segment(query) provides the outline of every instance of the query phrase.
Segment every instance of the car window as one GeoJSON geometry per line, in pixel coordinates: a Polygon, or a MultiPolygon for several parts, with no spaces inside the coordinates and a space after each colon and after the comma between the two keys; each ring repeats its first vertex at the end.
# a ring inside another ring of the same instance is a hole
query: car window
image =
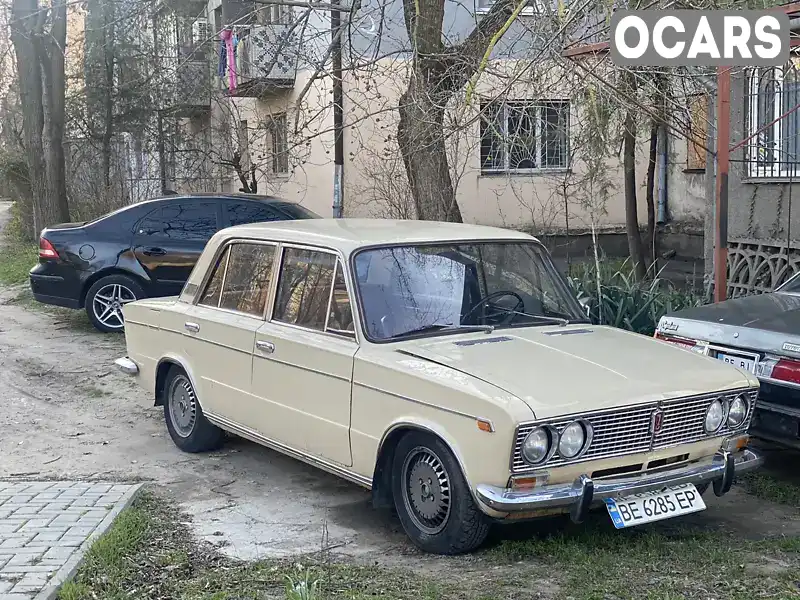
{"type": "Polygon", "coordinates": [[[325,328],[336,260],[333,254],[318,251],[292,248],[285,248],[273,318],[278,321],[320,330],[325,328]]]}
{"type": "Polygon", "coordinates": [[[230,201],[225,203],[228,222],[230,226],[261,222],[281,220],[286,220],[288,217],[267,204],[249,201],[230,201]]]}
{"type": "Polygon", "coordinates": [[[166,204],[147,215],[140,223],[138,229],[139,235],[186,241],[206,241],[218,230],[217,215],[217,201],[193,201],[191,202],[179,202],[166,204]]]}
{"type": "Polygon", "coordinates": [[[326,330],[330,332],[354,337],[354,332],[353,315],[341,261],[337,261],[330,307],[326,330]]]}
{"type": "Polygon", "coordinates": [[[197,303],[209,306],[218,307],[221,294],[222,286],[230,248],[228,246],[219,258],[214,268],[214,270],[205,289],[197,303]]]}
{"type": "Polygon", "coordinates": [[[258,316],[263,316],[270,287],[275,251],[275,246],[271,245],[259,244],[235,243],[231,247],[220,298],[219,307],[258,316]]]}

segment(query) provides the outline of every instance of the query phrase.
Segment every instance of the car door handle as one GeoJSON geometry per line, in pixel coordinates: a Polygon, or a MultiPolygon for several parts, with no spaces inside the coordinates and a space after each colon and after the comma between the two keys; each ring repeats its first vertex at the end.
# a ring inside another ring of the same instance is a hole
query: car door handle
{"type": "Polygon", "coordinates": [[[199,324],[192,322],[185,322],[184,326],[187,331],[194,332],[194,333],[199,332],[200,328],[199,324]]]}
{"type": "Polygon", "coordinates": [[[167,252],[165,249],[156,247],[148,247],[143,249],[143,254],[150,256],[163,256],[167,254],[167,252]]]}
{"type": "Polygon", "coordinates": [[[256,343],[256,348],[266,353],[270,353],[274,352],[275,348],[274,344],[268,341],[262,340],[258,340],[256,343]]]}

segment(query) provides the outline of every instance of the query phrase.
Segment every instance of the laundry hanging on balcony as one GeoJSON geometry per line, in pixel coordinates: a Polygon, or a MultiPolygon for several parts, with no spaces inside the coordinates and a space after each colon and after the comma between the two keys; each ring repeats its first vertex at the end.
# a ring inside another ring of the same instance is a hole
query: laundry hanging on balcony
{"type": "Polygon", "coordinates": [[[238,43],[238,36],[230,29],[225,29],[220,32],[221,45],[220,43],[218,74],[223,80],[227,72],[228,78],[228,88],[231,92],[236,90],[237,84],[236,61],[236,50],[238,43]]]}

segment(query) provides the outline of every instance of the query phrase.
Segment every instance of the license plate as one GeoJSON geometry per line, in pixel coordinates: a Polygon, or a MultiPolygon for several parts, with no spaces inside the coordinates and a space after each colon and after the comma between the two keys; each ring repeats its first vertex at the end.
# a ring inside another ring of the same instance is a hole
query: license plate
{"type": "Polygon", "coordinates": [[[717,355],[717,359],[732,365],[743,370],[745,370],[751,373],[755,373],[755,361],[751,359],[729,354],[719,353],[717,355]]]}
{"type": "Polygon", "coordinates": [[[644,493],[613,499],[606,499],[605,503],[614,526],[618,529],[666,519],[703,510],[707,507],[693,483],[669,488],[658,491],[644,493]]]}

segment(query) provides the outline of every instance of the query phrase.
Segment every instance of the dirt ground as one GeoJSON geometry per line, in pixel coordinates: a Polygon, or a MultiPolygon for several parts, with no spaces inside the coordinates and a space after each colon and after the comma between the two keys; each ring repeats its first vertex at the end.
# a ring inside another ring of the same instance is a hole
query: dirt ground
{"type": "MultiPolygon", "coordinates": [[[[149,481],[173,499],[192,517],[191,528],[198,537],[217,543],[228,556],[247,559],[279,557],[329,548],[333,553],[412,565],[424,559],[409,545],[396,519],[370,508],[368,491],[247,441],[233,440],[219,452],[203,455],[187,455],[176,449],[165,430],[161,409],[152,407],[152,399],[114,368],[113,359],[125,354],[124,336],[95,333],[81,312],[41,310],[18,300],[21,289],[0,289],[0,478],[75,478],[149,481]]],[[[800,514],[797,509],[766,503],[736,488],[722,499],[707,495],[708,510],[690,517],[692,526],[702,529],[727,529],[752,539],[775,534],[800,535],[800,514]]],[[[7,216],[9,205],[0,202],[0,229],[7,216]]],[[[503,528],[498,536],[516,536],[522,532],[503,528]]],[[[781,454],[775,462],[786,463],[781,454]]]]}

